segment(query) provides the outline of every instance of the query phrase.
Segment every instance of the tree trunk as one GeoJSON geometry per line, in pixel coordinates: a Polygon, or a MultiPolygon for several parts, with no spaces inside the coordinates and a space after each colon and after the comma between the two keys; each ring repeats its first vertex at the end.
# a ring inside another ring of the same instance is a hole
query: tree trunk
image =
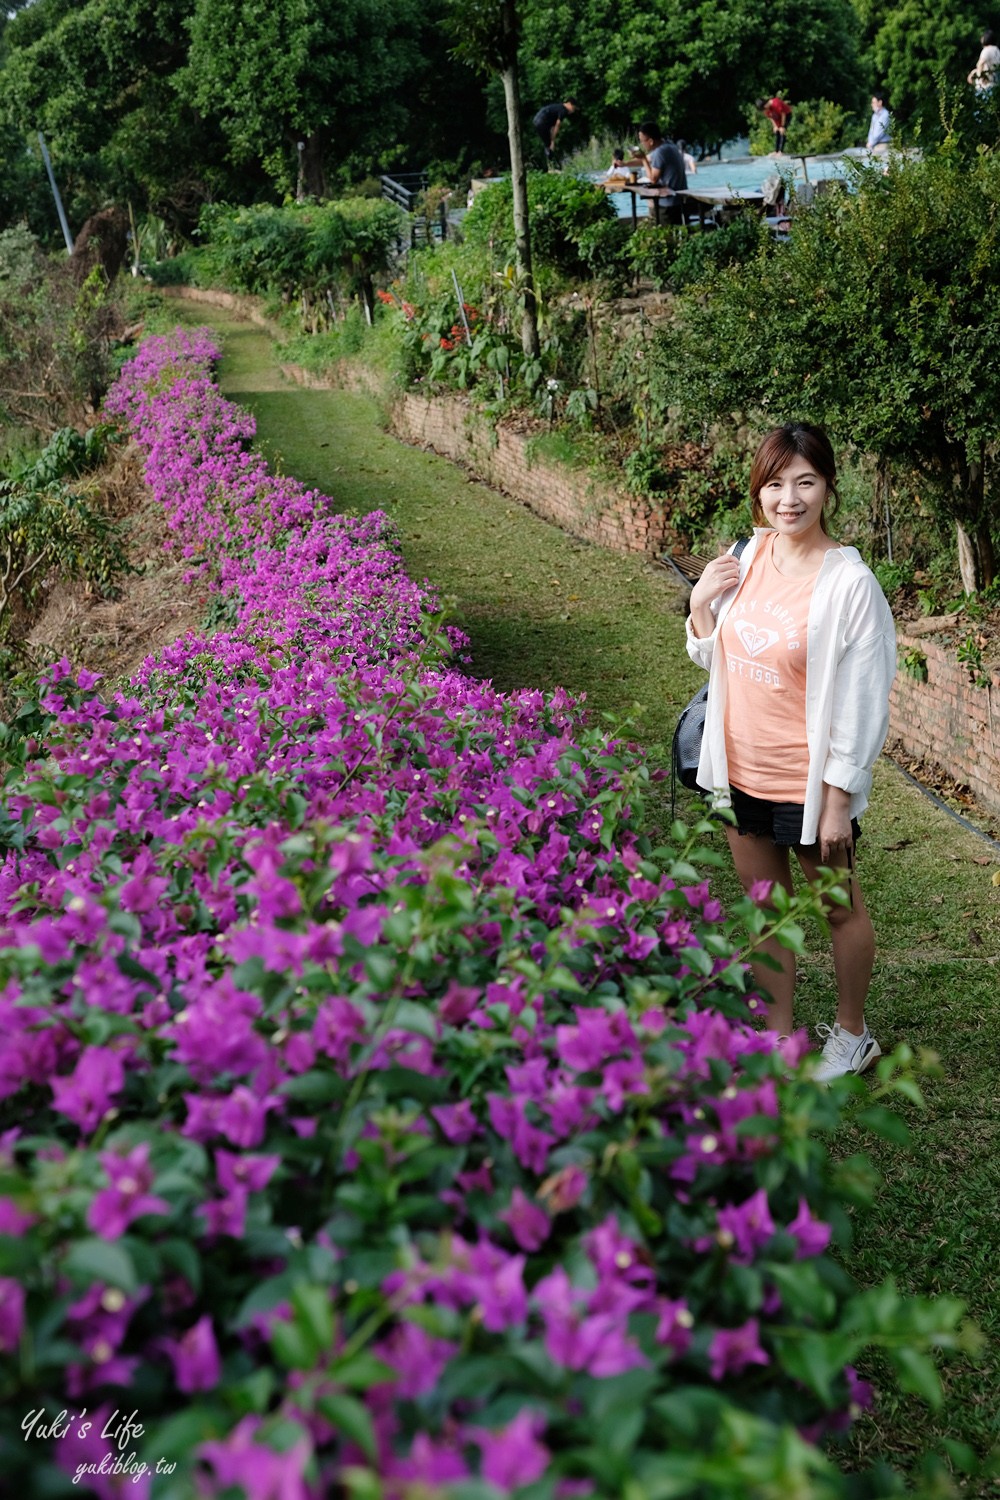
{"type": "Polygon", "coordinates": [[[327,188],[323,160],[323,143],[320,131],[314,131],[305,138],[303,151],[300,155],[300,182],[304,187],[306,196],[323,201],[327,196],[327,188]]]}
{"type": "Polygon", "coordinates": [[[989,509],[985,492],[985,452],[981,449],[977,459],[967,460],[963,454],[957,465],[958,482],[962,493],[962,504],[956,515],[957,546],[960,573],[964,591],[974,595],[994,581],[996,563],[991,532],[989,509]]]}
{"type": "Polygon", "coordinates": [[[958,559],[963,589],[968,593],[973,594],[990,585],[995,580],[996,562],[991,533],[988,523],[981,523],[969,530],[960,522],[956,522],[958,559]]]}
{"type": "Polygon", "coordinates": [[[526,169],[521,133],[521,110],[516,45],[516,14],[514,0],[504,0],[502,7],[502,22],[507,63],[501,73],[503,84],[507,117],[513,194],[513,213],[517,264],[523,289],[522,324],[521,335],[525,357],[537,359],[540,351],[537,318],[537,305],[532,273],[529,216],[527,196],[526,169]]]}

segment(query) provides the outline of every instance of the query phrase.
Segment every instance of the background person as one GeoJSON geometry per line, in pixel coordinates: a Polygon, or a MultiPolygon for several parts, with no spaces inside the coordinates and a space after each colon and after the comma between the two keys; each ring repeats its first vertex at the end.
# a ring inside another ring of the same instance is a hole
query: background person
{"type": "Polygon", "coordinates": [[[866,145],[869,150],[874,150],[880,147],[887,148],[891,138],[891,125],[885,90],[876,90],[871,97],[872,118],[869,127],[866,145]]]}
{"type": "Polygon", "coordinates": [[[658,125],[652,121],[645,121],[637,127],[639,147],[627,161],[627,165],[642,165],[651,184],[669,188],[676,192],[687,189],[687,179],[683,154],[674,142],[664,139],[658,125]]]}
{"type": "Polygon", "coordinates": [[[779,154],[784,154],[787,128],[793,113],[791,105],[781,97],[780,92],[768,100],[757,99],[757,108],[761,110],[771,123],[774,135],[774,151],[779,154]]]}
{"type": "MultiPolygon", "coordinates": [[[[750,482],[755,532],[738,562],[729,552],[710,562],[692,591],[687,652],[711,674],[697,783],[734,811],[737,826],[726,830],[737,874],[746,891],[791,886],[790,849],[810,881],[822,864],[842,870],[851,906],[828,906],[838,1001],[834,1025],[818,1027],[826,1042],[815,1076],[822,1081],[868,1068],[881,1053],[864,1016],[874,957],[874,933],[852,865],[859,818],[867,804],[874,762],[882,748],[889,724],[889,690],[896,670],[893,618],[879,584],[854,547],[839,545],[827,532],[827,518],[836,504],[836,462],[825,432],[804,422],[777,427],[763,440],[752,462],[750,482]]],[[[771,995],[767,1024],[786,1036],[793,1030],[794,955],[772,939],[763,949],[780,967],[753,966],[756,984],[771,995]]]]}
{"type": "Polygon", "coordinates": [[[570,98],[561,103],[557,102],[544,105],[538,110],[533,119],[533,126],[543,145],[546,162],[551,163],[552,155],[562,121],[575,113],[578,107],[576,99],[570,98]]]}
{"type": "Polygon", "coordinates": [[[984,93],[992,88],[1000,72],[1000,47],[996,46],[995,36],[992,30],[986,29],[980,38],[981,50],[976,64],[967,76],[968,83],[974,86],[977,93],[984,93]]]}

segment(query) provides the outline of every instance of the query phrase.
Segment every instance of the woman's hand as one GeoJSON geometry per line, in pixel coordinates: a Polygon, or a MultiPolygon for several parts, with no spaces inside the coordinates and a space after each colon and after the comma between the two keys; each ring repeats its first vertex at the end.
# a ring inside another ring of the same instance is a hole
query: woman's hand
{"type": "Polygon", "coordinates": [[[818,829],[818,840],[820,847],[820,863],[828,865],[839,865],[846,862],[846,852],[853,847],[853,835],[850,813],[850,795],[840,788],[825,784],[823,800],[818,829]]]}
{"type": "Polygon", "coordinates": [[[690,617],[694,634],[699,638],[711,635],[715,624],[710,608],[711,601],[726,591],[737,586],[740,575],[740,562],[730,553],[724,553],[707,564],[702,574],[693,587],[690,598],[690,617]]]}

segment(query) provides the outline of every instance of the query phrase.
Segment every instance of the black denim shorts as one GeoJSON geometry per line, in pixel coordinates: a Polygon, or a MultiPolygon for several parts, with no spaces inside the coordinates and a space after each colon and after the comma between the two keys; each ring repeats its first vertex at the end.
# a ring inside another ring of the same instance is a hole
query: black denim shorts
{"type": "MultiPolygon", "coordinates": [[[[789,847],[801,845],[803,818],[803,804],[791,802],[777,802],[755,797],[731,785],[732,808],[737,821],[738,834],[770,837],[776,846],[789,847]]],[[[851,827],[855,844],[860,837],[860,827],[856,819],[852,819],[851,827]]]]}

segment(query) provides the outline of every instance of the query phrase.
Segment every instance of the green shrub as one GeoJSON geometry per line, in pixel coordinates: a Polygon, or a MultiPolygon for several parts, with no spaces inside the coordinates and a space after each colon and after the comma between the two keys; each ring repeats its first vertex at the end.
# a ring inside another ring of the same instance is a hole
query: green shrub
{"type": "Polygon", "coordinates": [[[667,278],[670,287],[676,290],[704,280],[722,266],[747,264],[760,255],[770,251],[773,244],[768,228],[757,214],[748,211],[740,214],[730,223],[714,231],[689,234],[680,243],[667,278]]]}
{"type": "Polygon", "coordinates": [[[300,302],[304,319],[314,331],[336,317],[338,301],[362,295],[370,307],[373,301],[373,277],[385,272],[404,227],[401,211],[383,200],[356,197],[323,204],[258,205],[236,209],[224,204],[207,205],[200,218],[199,232],[206,245],[198,260],[198,272],[233,291],[300,302]]]}
{"type": "Polygon", "coordinates": [[[199,284],[198,268],[204,253],[199,247],[189,247],[174,256],[146,263],[143,268],[144,273],[155,286],[182,286],[199,284]]]}
{"type": "Polygon", "coordinates": [[[648,219],[638,224],[628,243],[628,258],[635,277],[649,280],[657,290],[666,289],[670,284],[675,260],[685,232],[678,227],[657,225],[648,219]]]}
{"type": "Polygon", "coordinates": [[[583,230],[578,241],[579,252],[593,279],[601,281],[612,295],[619,294],[628,285],[632,270],[630,256],[631,224],[627,219],[602,219],[583,230]]]}
{"type": "MultiPolygon", "coordinates": [[[[585,275],[589,268],[580,240],[595,224],[615,219],[615,210],[603,188],[587,180],[563,174],[539,174],[528,175],[528,192],[533,258],[540,266],[549,266],[568,274],[585,275]]],[[[507,260],[515,257],[512,183],[507,177],[478,194],[463,222],[463,231],[469,244],[481,250],[491,249],[494,255],[507,260]]]]}
{"type": "Polygon", "coordinates": [[[68,427],[57,432],[39,456],[16,474],[0,480],[0,555],[4,559],[0,577],[0,642],[7,647],[35,609],[46,577],[55,574],[67,579],[83,579],[107,595],[129,567],[118,525],[65,485],[99,463],[104,454],[108,429],[96,428],[83,435],[68,427]]]}

